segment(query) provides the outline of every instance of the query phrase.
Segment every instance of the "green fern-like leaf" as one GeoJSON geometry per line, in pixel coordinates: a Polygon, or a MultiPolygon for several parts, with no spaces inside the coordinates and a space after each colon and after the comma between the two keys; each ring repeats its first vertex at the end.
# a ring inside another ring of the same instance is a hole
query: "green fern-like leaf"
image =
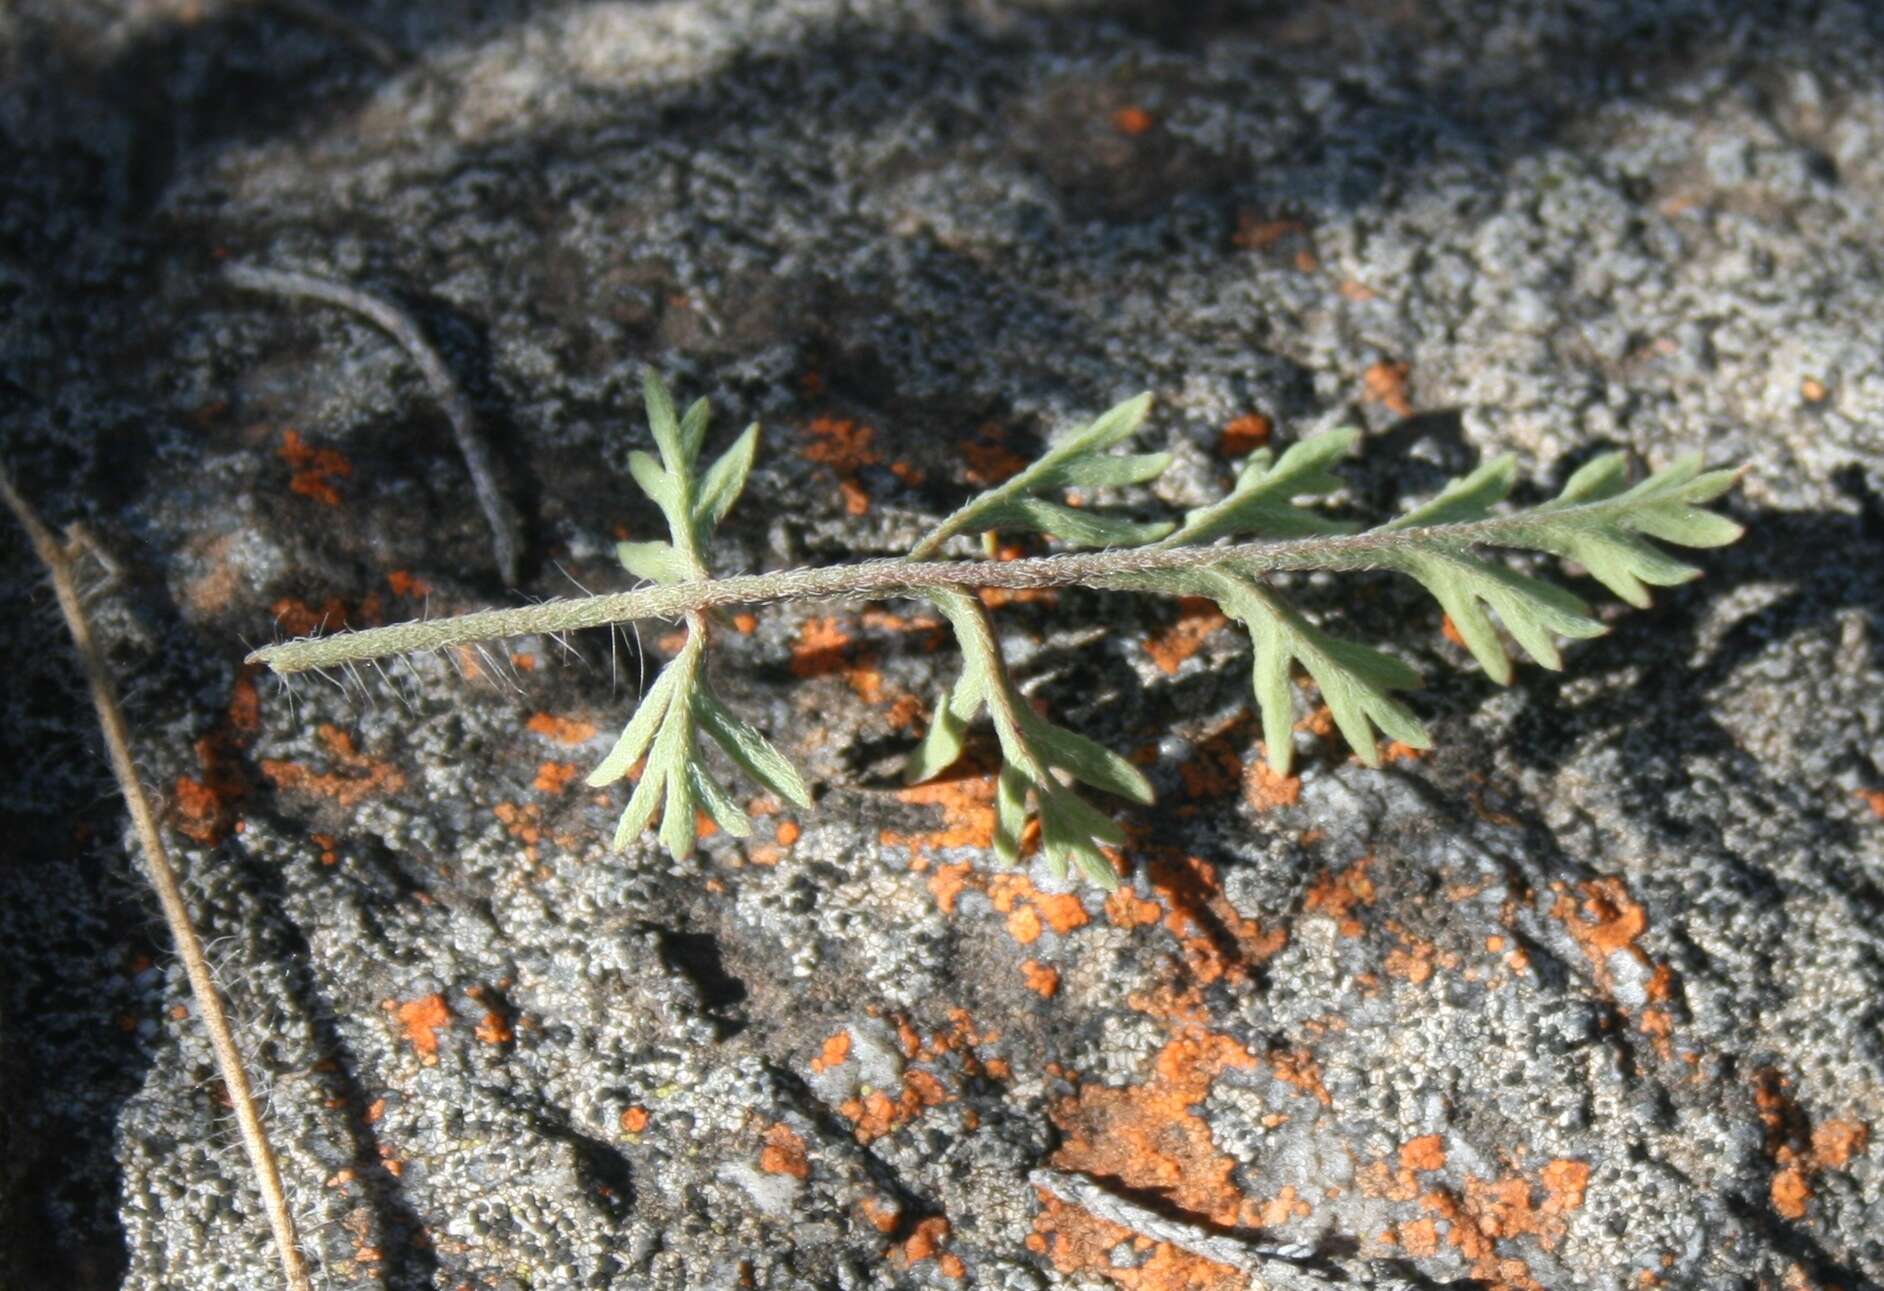
{"type": "Polygon", "coordinates": [[[992,718],[1003,761],[996,779],[995,851],[1009,864],[1019,859],[1029,808],[1039,819],[1041,850],[1060,875],[1073,868],[1109,891],[1118,879],[1100,845],[1120,843],[1124,836],[1114,821],[1085,802],[1070,786],[1073,781],[1144,804],[1153,800],[1150,785],[1134,766],[1092,740],[1043,719],[1011,684],[987,610],[971,594],[939,590],[930,597],[952,624],[963,653],[963,675],[938,704],[931,728],[905,772],[911,784],[932,777],[957,761],[964,751],[967,726],[983,708],[992,718]]]}
{"type": "MultiPolygon", "coordinates": [[[[1549,582],[1514,571],[1481,554],[1489,546],[1552,553],[1577,562],[1617,594],[1639,606],[1648,604],[1645,584],[1672,585],[1700,572],[1665,555],[1638,534],[1688,546],[1720,546],[1740,536],[1740,526],[1700,507],[1733,486],[1735,471],[1700,473],[1697,459],[1685,458],[1629,489],[1624,459],[1612,453],[1580,469],[1554,501],[1494,523],[1493,508],[1509,494],[1516,473],[1511,458],[1496,459],[1445,486],[1435,497],[1395,520],[1359,536],[1351,552],[1304,568],[1387,568],[1410,575],[1434,596],[1481,667],[1501,685],[1511,681],[1511,663],[1488,609],[1532,659],[1553,671],[1563,665],[1556,638],[1591,638],[1606,631],[1579,597],[1549,582]]],[[[1287,606],[1256,570],[1243,571],[1231,560],[1221,567],[1120,577],[1110,585],[1209,598],[1252,633],[1255,687],[1270,767],[1283,774],[1292,770],[1294,708],[1289,672],[1298,663],[1319,688],[1343,736],[1364,764],[1378,765],[1377,732],[1414,748],[1429,747],[1425,727],[1391,692],[1417,687],[1418,674],[1394,657],[1323,632],[1287,606]]],[[[1160,545],[1169,548],[1214,538],[1328,533],[1330,521],[1294,503],[1295,498],[1329,493],[1340,482],[1321,468],[1354,442],[1349,432],[1332,432],[1294,445],[1272,468],[1265,459],[1251,463],[1224,501],[1191,513],[1185,526],[1160,545]],[[1283,470],[1300,453],[1294,473],[1283,470]]]]}
{"type": "Polygon", "coordinates": [[[746,483],[757,446],[752,426],[702,472],[698,466],[709,419],[704,400],[678,414],[664,385],[650,372],[644,396],[657,453],[631,453],[630,474],[667,519],[668,539],[620,543],[621,564],[645,586],[629,592],[380,628],[265,648],[251,656],[283,671],[339,666],[392,653],[656,616],[684,619],[688,634],[588,783],[607,785],[642,767],[614,840],[622,847],[658,819],[660,842],[678,859],[694,848],[697,811],[734,836],[751,830],[745,812],[700,756],[709,744],[754,782],[799,807],[810,801],[800,774],[757,729],[730,711],[713,691],[704,665],[713,608],[828,596],[916,596],[934,602],[955,629],[963,671],[943,696],[906,772],[912,783],[937,775],[964,755],[970,725],[985,713],[996,734],[994,850],[1009,863],[1019,858],[1032,816],[1048,862],[1110,888],[1117,878],[1103,847],[1121,841],[1121,828],[1081,794],[1088,790],[1148,803],[1151,786],[1124,758],[1040,715],[1014,685],[979,588],[1078,586],[1211,599],[1252,638],[1252,690],[1271,767],[1292,770],[1297,668],[1318,687],[1338,729],[1364,763],[1376,765],[1381,737],[1425,748],[1429,733],[1401,698],[1420,678],[1397,656],[1334,635],[1287,603],[1273,576],[1290,572],[1388,570],[1408,575],[1437,600],[1480,667],[1501,684],[1512,676],[1505,636],[1544,667],[1562,667],[1561,641],[1595,636],[1604,629],[1579,597],[1537,575],[1510,569],[1492,554],[1497,548],[1562,557],[1631,604],[1646,605],[1650,587],[1682,583],[1699,572],[1653,544],[1706,549],[1735,541],[1741,526],[1705,509],[1739,478],[1685,457],[1631,486],[1621,455],[1600,456],[1574,473],[1556,498],[1528,510],[1502,511],[1516,472],[1510,459],[1491,460],[1389,523],[1360,532],[1317,507],[1342,484],[1330,467],[1354,448],[1359,432],[1339,429],[1251,457],[1221,500],[1188,511],[1181,524],[1148,523],[1064,503],[1057,491],[1145,484],[1167,467],[1168,453],[1113,453],[1144,421],[1149,395],[1124,402],[1054,442],[1038,462],[966,503],[917,543],[907,558],[713,580],[703,559],[714,533],[746,483]],[[952,536],[1024,528],[1098,550],[1008,563],[932,559],[952,536]]]}
{"type": "Polygon", "coordinates": [[[1151,398],[1147,393],[1114,406],[1086,426],[1058,438],[1041,458],[1003,483],[976,496],[944,520],[912,551],[912,558],[924,558],[955,534],[1007,529],[1041,532],[1075,545],[1095,547],[1135,546],[1165,537],[1175,526],[1170,522],[1139,522],[1064,504],[1044,495],[1075,487],[1113,487],[1146,483],[1160,475],[1172,461],[1169,453],[1112,455],[1107,452],[1137,430],[1148,410],[1151,398]]]}
{"type": "MultiPolygon", "coordinates": [[[[809,806],[809,793],[797,770],[758,730],[732,712],[715,694],[705,674],[706,621],[698,614],[688,614],[688,636],[680,652],[664,666],[609,754],[586,779],[591,786],[603,786],[621,779],[645,758],[643,769],[613,838],[616,849],[626,846],[660,814],[660,841],[677,861],[691,853],[696,841],[696,809],[731,836],[750,836],[751,820],[699,758],[701,732],[720,747],[730,760],[757,783],[799,807],[809,806]]],[[[758,426],[749,427],[696,481],[695,468],[710,414],[705,400],[697,401],[678,419],[665,385],[650,371],[645,380],[645,404],[661,461],[639,451],[630,455],[630,470],[638,485],[661,508],[670,529],[669,541],[619,542],[617,556],[631,575],[658,584],[686,583],[707,578],[701,554],[746,483],[756,450],[758,426]]]]}
{"type": "MultiPolygon", "coordinates": [[[[1040,717],[1011,684],[994,630],[981,603],[963,592],[948,591],[929,594],[953,626],[963,652],[963,674],[938,704],[928,732],[905,771],[912,784],[940,773],[962,756],[968,724],[984,707],[992,717],[1003,760],[996,779],[995,851],[1009,864],[1019,859],[1028,815],[1039,819],[1041,851],[1060,875],[1073,868],[1107,889],[1117,885],[1116,873],[1100,847],[1123,839],[1116,823],[1082,799],[1070,785],[1078,783],[1138,802],[1151,801],[1150,783],[1122,758],[1090,740],[1040,717]]],[[[918,542],[911,558],[925,556],[955,534],[1010,529],[1038,531],[1075,545],[1123,549],[1157,541],[1177,528],[1170,522],[1145,523],[1061,504],[1041,495],[1072,487],[1113,487],[1150,482],[1170,465],[1170,453],[1116,454],[1109,452],[1137,430],[1150,407],[1147,394],[1112,407],[1089,424],[1057,439],[1040,459],[1003,483],[970,500],[918,542]]]]}
{"type": "Polygon", "coordinates": [[[1189,512],[1183,525],[1159,545],[1167,548],[1202,544],[1223,536],[1238,535],[1280,538],[1352,532],[1353,526],[1294,504],[1295,498],[1321,496],[1338,490],[1343,482],[1326,469],[1329,463],[1347,455],[1360,435],[1356,429],[1330,430],[1294,444],[1277,460],[1268,448],[1261,449],[1249,456],[1230,493],[1217,503],[1189,512]]]}

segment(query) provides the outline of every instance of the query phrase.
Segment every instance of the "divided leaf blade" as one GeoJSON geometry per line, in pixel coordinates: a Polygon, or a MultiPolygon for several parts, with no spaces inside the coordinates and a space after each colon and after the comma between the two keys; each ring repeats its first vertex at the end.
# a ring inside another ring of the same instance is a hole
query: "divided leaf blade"
{"type": "Polygon", "coordinates": [[[702,686],[694,697],[694,710],[702,728],[749,777],[782,799],[802,809],[811,805],[810,793],[796,767],[756,728],[734,713],[706,687],[702,686]]]}
{"type": "Polygon", "coordinates": [[[760,427],[754,422],[741,435],[710,467],[702,479],[694,509],[694,523],[704,531],[702,538],[711,533],[724,518],[743,490],[755,458],[760,427]]]}
{"type": "Polygon", "coordinates": [[[587,777],[585,783],[594,787],[604,786],[621,778],[646,754],[673,700],[681,671],[671,664],[663,668],[608,755],[587,777]]]}
{"type": "Polygon", "coordinates": [[[661,584],[685,582],[693,578],[693,570],[687,560],[671,543],[663,541],[648,541],[634,542],[625,541],[617,543],[616,549],[619,561],[628,572],[638,578],[661,584]]]}

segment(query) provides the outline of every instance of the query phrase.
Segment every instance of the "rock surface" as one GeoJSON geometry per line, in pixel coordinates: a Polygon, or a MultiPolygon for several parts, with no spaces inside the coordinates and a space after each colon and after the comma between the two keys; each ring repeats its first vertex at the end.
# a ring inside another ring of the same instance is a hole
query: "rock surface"
{"type": "MultiPolygon", "coordinates": [[[[308,1243],[330,1287],[1242,1287],[1248,1277],[1030,1186],[1043,1167],[1212,1234],[1300,1255],[1268,1262],[1274,1285],[1850,1288],[1884,1282],[1884,396],[1884,10],[1860,0],[1195,4],[719,0],[701,3],[22,1],[0,13],[0,415],[9,466],[54,520],[83,519],[124,568],[93,603],[129,691],[146,775],[170,800],[189,886],[260,1080],[308,1243]],[[1476,673],[1414,590],[1375,578],[1302,588],[1303,604],[1421,664],[1437,752],[1370,771],[1306,727],[1299,779],[1258,771],[1243,639],[1186,608],[1072,591],[1000,610],[1016,670],[1060,719],[1144,760],[1161,805],[1129,813],[1131,886],[1111,898],[992,863],[984,776],[903,791],[896,771],[955,655],[918,605],[772,611],[723,643],[719,685],[805,765],[821,800],[677,865],[648,845],[605,851],[621,798],[579,784],[631,707],[641,664],[605,639],[523,642],[507,682],[476,657],[285,693],[239,666],[246,641],[623,584],[609,550],[657,522],[626,476],[644,364],[770,438],[716,557],[724,570],[897,553],[1008,455],[1140,388],[1158,395],[1148,439],[1179,452],[1156,503],[1214,497],[1240,448],[1343,418],[1368,428],[1349,500],[1378,516],[1492,453],[1515,452],[1539,492],[1601,447],[1752,465],[1730,509],[1753,529],[1690,584],[1502,692],[1476,673]],[[438,346],[479,411],[530,540],[525,586],[504,589],[451,432],[411,362],[376,327],[330,307],[233,292],[224,260],[306,269],[401,301],[438,346]]],[[[17,533],[4,539],[9,864],[0,869],[13,1258],[28,1286],[242,1288],[273,1284],[264,1227],[185,987],[137,874],[48,601],[17,533]]]]}

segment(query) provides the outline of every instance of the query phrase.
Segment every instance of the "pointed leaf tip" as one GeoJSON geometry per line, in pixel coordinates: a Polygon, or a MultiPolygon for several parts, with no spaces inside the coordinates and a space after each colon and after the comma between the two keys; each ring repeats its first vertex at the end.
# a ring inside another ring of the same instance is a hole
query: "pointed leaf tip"
{"type": "Polygon", "coordinates": [[[643,381],[644,404],[649,425],[667,470],[678,473],[686,471],[691,464],[691,459],[687,454],[671,395],[659,373],[650,367],[644,372],[643,381]]]}
{"type": "Polygon", "coordinates": [[[694,513],[696,524],[710,533],[722,521],[742,492],[755,459],[759,435],[759,425],[755,421],[709,468],[702,480],[694,513]]]}

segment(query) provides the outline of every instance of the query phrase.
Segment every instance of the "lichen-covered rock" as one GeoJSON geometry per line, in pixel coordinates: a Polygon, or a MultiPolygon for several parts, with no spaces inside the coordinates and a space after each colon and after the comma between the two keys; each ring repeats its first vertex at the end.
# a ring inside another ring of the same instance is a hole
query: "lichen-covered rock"
{"type": "MultiPolygon", "coordinates": [[[[1884,1281],[1884,955],[1884,349],[1884,24],[1864,1],[1205,6],[716,0],[705,3],[22,3],[0,15],[0,415],[9,467],[53,519],[82,518],[123,568],[92,601],[128,691],[145,775],[167,797],[187,883],[259,1082],[309,1249],[331,1287],[1242,1287],[1248,1274],[1114,1222],[1135,1208],[1238,1243],[1275,1281],[1567,1288],[1860,1286],[1884,1281]],[[1307,698],[1293,778],[1263,769],[1240,634],[1202,609],[1078,591],[1006,598],[996,612],[1022,683],[1057,719],[1134,755],[1160,802],[1124,812],[1130,883],[1110,896],[990,863],[993,787],[977,769],[909,790],[896,774],[955,656],[924,605],[821,606],[735,618],[716,643],[715,685],[807,768],[814,811],[757,801],[754,838],[711,837],[683,864],[647,844],[605,851],[622,796],[580,787],[634,702],[665,629],[424,661],[285,691],[236,662],[267,637],[623,585],[612,543],[660,533],[627,473],[646,364],[768,438],[714,556],[724,570],[888,555],[1070,421],[1149,388],[1152,438],[1177,453],[1156,501],[1177,509],[1216,496],[1242,453],[1344,419],[1367,427],[1348,502],[1377,516],[1495,452],[1515,452],[1540,490],[1602,447],[1752,465],[1732,509],[1753,528],[1690,585],[1502,692],[1478,675],[1417,591],[1368,577],[1301,585],[1304,605],[1420,663],[1437,752],[1358,766],[1307,698]],[[217,274],[226,258],[317,272],[400,302],[439,348],[477,410],[530,536],[526,585],[503,589],[453,434],[406,355],[369,323],[320,305],[233,292],[217,274]],[[1036,1169],[1093,1180],[1127,1206],[1110,1219],[1029,1184],[1036,1169]]],[[[0,789],[9,1146],[35,1144],[13,1221],[23,1285],[245,1288],[272,1282],[266,1231],[192,1007],[139,879],[24,543],[0,542],[11,778],[0,789]]]]}

